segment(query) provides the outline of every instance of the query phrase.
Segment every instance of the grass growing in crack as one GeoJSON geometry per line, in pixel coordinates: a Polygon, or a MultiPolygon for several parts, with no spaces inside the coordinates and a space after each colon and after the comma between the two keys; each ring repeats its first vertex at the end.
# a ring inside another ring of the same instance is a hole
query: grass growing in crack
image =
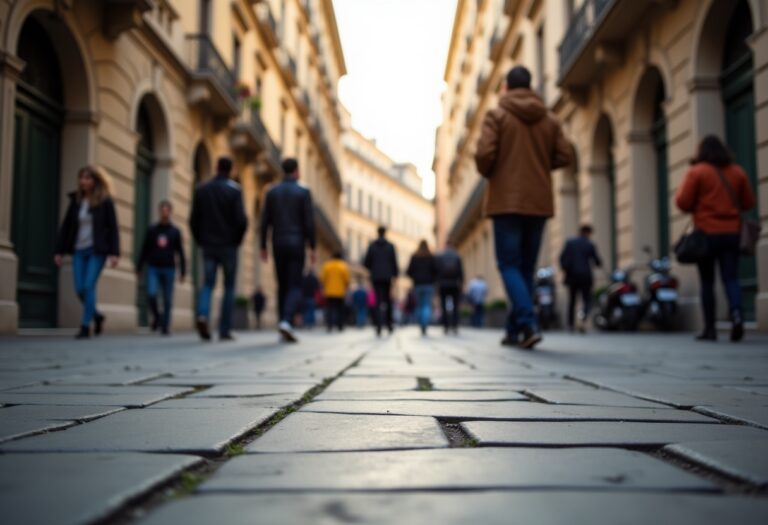
{"type": "Polygon", "coordinates": [[[421,377],[417,377],[417,391],[433,391],[434,387],[429,378],[421,377]]]}
{"type": "Polygon", "coordinates": [[[194,492],[202,483],[205,479],[205,476],[195,472],[183,472],[180,477],[178,485],[172,497],[178,498],[186,496],[194,492]]]}
{"type": "Polygon", "coordinates": [[[225,447],[224,454],[227,458],[231,458],[245,454],[245,448],[242,444],[234,443],[230,443],[225,447]]]}

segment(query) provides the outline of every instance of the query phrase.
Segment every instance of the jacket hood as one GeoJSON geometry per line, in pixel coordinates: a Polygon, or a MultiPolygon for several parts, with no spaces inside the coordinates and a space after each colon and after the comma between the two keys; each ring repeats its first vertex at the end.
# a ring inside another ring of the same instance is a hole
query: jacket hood
{"type": "Polygon", "coordinates": [[[499,106],[506,111],[518,117],[524,122],[528,124],[533,124],[539,121],[547,115],[547,109],[542,100],[535,92],[529,89],[514,89],[504,94],[500,99],[499,106]]]}

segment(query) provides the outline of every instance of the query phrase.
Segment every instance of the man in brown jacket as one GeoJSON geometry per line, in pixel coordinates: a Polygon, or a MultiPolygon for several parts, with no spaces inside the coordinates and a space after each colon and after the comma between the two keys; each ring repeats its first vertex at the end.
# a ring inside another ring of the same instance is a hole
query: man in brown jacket
{"type": "Polygon", "coordinates": [[[479,173],[488,180],[485,203],[485,214],[493,220],[497,264],[512,306],[508,317],[505,337],[501,344],[532,349],[542,338],[534,312],[532,296],[534,271],[546,221],[554,212],[551,171],[569,165],[572,157],[570,145],[563,135],[560,125],[548,111],[540,97],[530,89],[531,75],[526,68],[517,65],[507,74],[505,93],[500,98],[499,107],[488,112],[485,118],[475,157],[479,173]]]}

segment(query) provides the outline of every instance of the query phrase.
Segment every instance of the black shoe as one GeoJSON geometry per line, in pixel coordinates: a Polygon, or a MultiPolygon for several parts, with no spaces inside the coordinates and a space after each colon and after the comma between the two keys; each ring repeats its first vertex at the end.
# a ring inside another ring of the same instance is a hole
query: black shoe
{"type": "Polygon", "coordinates": [[[102,333],[103,329],[103,325],[106,319],[106,318],[103,314],[97,313],[94,317],[94,335],[98,336],[102,333]]]}
{"type": "Polygon", "coordinates": [[[705,329],[703,332],[695,337],[695,341],[708,341],[712,342],[717,341],[717,333],[715,329],[705,329]]]}
{"type": "Polygon", "coordinates": [[[519,346],[524,349],[531,350],[542,340],[542,335],[540,331],[532,329],[531,327],[524,328],[519,346]]]}
{"type": "Polygon", "coordinates": [[[86,339],[90,338],[90,331],[89,327],[85,326],[80,326],[80,330],[76,336],[75,335],[75,339],[86,339]]]}
{"type": "Polygon", "coordinates": [[[732,328],[730,336],[730,340],[733,342],[738,342],[742,340],[744,336],[744,327],[743,322],[733,322],[732,328]]]}
{"type": "Polygon", "coordinates": [[[503,346],[513,347],[517,347],[518,345],[518,338],[517,334],[514,335],[510,334],[506,334],[504,338],[501,340],[500,344],[503,346]]]}
{"type": "Polygon", "coordinates": [[[219,339],[219,341],[227,341],[231,342],[232,341],[236,341],[236,338],[230,333],[228,334],[220,334],[219,339]]]}
{"type": "Polygon", "coordinates": [[[161,331],[161,335],[164,336],[169,336],[171,335],[169,329],[167,328],[163,328],[161,331]]]}
{"type": "Polygon", "coordinates": [[[207,320],[201,317],[197,319],[196,324],[196,328],[199,335],[202,340],[207,341],[211,341],[211,336],[208,327],[207,320]]]}
{"type": "Polygon", "coordinates": [[[426,326],[422,326],[421,328],[421,332],[422,336],[426,336],[427,334],[427,328],[426,326]]]}
{"type": "Polygon", "coordinates": [[[150,324],[150,328],[151,332],[155,332],[157,331],[159,327],[159,323],[157,319],[158,318],[153,318],[150,324]]]}

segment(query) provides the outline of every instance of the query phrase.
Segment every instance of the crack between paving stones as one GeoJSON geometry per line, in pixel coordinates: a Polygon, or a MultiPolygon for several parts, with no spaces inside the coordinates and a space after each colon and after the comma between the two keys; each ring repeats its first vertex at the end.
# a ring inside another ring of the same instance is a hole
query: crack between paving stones
{"type": "MultiPolygon", "coordinates": [[[[231,440],[220,454],[213,456],[208,456],[197,453],[199,460],[195,465],[187,468],[128,500],[117,509],[92,525],[126,525],[131,524],[145,517],[148,513],[172,500],[182,498],[191,494],[229,460],[245,453],[245,448],[291,414],[295,412],[318,396],[331,384],[351,369],[357,367],[368,354],[364,351],[360,356],[334,376],[325,379],[305,392],[299,399],[281,408],[260,424],[231,440]]],[[[179,396],[181,398],[200,390],[195,390],[179,396]]],[[[204,389],[211,388],[211,385],[206,385],[204,389]]]]}

